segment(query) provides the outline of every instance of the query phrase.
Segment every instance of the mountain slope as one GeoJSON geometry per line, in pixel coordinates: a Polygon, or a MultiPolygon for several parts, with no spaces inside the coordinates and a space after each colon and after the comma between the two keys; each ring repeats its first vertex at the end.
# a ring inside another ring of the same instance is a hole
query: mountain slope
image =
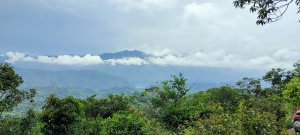
{"type": "Polygon", "coordinates": [[[60,96],[74,95],[79,98],[89,96],[95,94],[102,96],[106,95],[110,93],[130,93],[133,88],[131,84],[125,80],[119,77],[102,73],[96,71],[84,70],[76,70],[54,71],[43,70],[31,69],[24,69],[16,68],[16,72],[21,75],[24,81],[22,88],[28,89],[31,88],[35,88],[43,95],[47,95],[51,93],[55,93],[60,96]]]}

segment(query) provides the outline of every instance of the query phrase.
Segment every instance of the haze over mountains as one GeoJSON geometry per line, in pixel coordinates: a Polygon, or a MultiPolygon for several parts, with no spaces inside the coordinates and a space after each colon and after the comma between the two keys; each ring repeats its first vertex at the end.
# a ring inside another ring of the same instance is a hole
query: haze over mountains
{"type": "Polygon", "coordinates": [[[41,93],[46,96],[50,94],[56,94],[60,96],[66,96],[71,95],[82,98],[90,96],[94,94],[98,95],[103,96],[110,94],[118,94],[123,93],[130,94],[134,91],[134,87],[127,81],[119,77],[95,71],[87,70],[70,70],[56,71],[33,69],[16,69],[17,73],[19,73],[23,78],[25,82],[21,87],[25,89],[36,88],[38,91],[38,93],[41,93]]]}
{"type": "MultiPolygon", "coordinates": [[[[200,90],[204,90],[208,88],[229,84],[233,84],[237,81],[246,76],[249,77],[259,77],[265,72],[255,70],[223,68],[180,66],[164,66],[147,64],[141,65],[121,65],[123,64],[115,65],[108,64],[84,65],[69,65],[49,64],[34,62],[14,62],[13,65],[18,73],[23,77],[24,81],[23,88],[35,88],[45,96],[51,93],[55,93],[61,96],[73,95],[77,97],[84,98],[91,95],[96,94],[100,96],[104,96],[108,94],[113,94],[120,93],[129,94],[160,83],[160,81],[170,79],[170,75],[176,75],[182,72],[187,79],[191,88],[191,92],[195,92],[200,90]]],[[[141,51],[136,50],[130,51],[126,50],[121,52],[111,53],[104,53],[99,55],[102,60],[109,60],[129,58],[137,58],[146,59],[151,55],[141,51]]],[[[4,61],[3,55],[0,60],[4,61]]]]}

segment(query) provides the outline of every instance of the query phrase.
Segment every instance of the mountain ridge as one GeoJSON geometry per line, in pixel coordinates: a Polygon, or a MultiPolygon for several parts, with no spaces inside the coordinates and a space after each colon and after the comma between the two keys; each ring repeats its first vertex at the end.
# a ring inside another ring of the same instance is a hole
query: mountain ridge
{"type": "Polygon", "coordinates": [[[100,58],[104,60],[113,59],[120,59],[128,57],[132,57],[143,58],[150,56],[148,55],[144,52],[137,50],[131,50],[133,51],[127,50],[123,50],[125,51],[121,51],[113,53],[103,53],[98,56],[102,57],[100,58]]]}

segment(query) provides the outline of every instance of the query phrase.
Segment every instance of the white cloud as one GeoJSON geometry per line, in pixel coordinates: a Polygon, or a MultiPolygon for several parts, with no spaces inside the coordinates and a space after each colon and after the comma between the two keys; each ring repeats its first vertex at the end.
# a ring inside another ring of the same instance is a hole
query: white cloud
{"type": "Polygon", "coordinates": [[[7,52],[5,55],[8,59],[4,62],[13,63],[20,61],[34,61],[34,59],[32,57],[28,56],[27,57],[24,53],[14,52],[7,52]]]}
{"type": "Polygon", "coordinates": [[[300,50],[279,49],[274,52],[269,54],[257,56],[253,57],[254,56],[246,56],[242,54],[232,53],[226,52],[222,50],[216,51],[200,51],[183,55],[177,54],[169,54],[162,57],[150,57],[148,60],[150,64],[166,66],[168,65],[177,66],[188,66],[205,67],[238,68],[242,68],[263,69],[267,69],[279,67],[282,68],[291,68],[293,63],[297,61],[300,56],[300,50]]]}
{"type": "Polygon", "coordinates": [[[216,15],[217,17],[218,12],[217,8],[211,3],[200,3],[195,2],[188,4],[184,6],[184,10],[183,19],[187,21],[192,20],[204,20],[204,21],[215,17],[216,15]]]}
{"type": "Polygon", "coordinates": [[[263,69],[267,69],[279,67],[282,68],[291,68],[293,63],[297,62],[298,58],[300,58],[300,49],[278,49],[271,53],[266,53],[265,55],[251,56],[231,52],[227,52],[223,50],[211,51],[200,51],[185,53],[175,53],[171,50],[166,48],[160,48],[156,50],[152,48],[153,55],[148,55],[150,56],[145,58],[131,57],[127,57],[118,59],[114,59],[102,60],[99,55],[94,55],[88,54],[84,56],[80,56],[76,55],[75,56],[67,55],[60,55],[55,57],[45,56],[39,56],[35,57],[29,56],[25,54],[17,52],[9,52],[5,54],[7,58],[6,62],[12,63],[21,62],[33,62],[53,64],[66,65],[94,65],[98,64],[121,65],[136,65],[138,66],[147,64],[163,66],[183,66],[206,67],[231,68],[242,68],[263,69]],[[161,54],[155,54],[161,50],[162,50],[161,54]],[[164,52],[164,50],[168,50],[164,52]]]}
{"type": "Polygon", "coordinates": [[[171,8],[177,5],[177,0],[110,0],[111,3],[115,5],[119,8],[124,11],[128,11],[137,9],[138,10],[151,10],[160,9],[171,8]]]}
{"type": "Polygon", "coordinates": [[[147,63],[144,59],[133,57],[124,58],[120,59],[113,59],[103,60],[99,57],[101,56],[95,55],[87,54],[83,56],[75,55],[74,56],[68,55],[59,55],[54,57],[46,56],[37,56],[35,57],[26,55],[26,54],[18,52],[8,52],[4,55],[8,58],[4,61],[9,63],[24,62],[33,62],[50,64],[69,65],[92,65],[101,64],[120,65],[140,65],[147,64],[147,63]]]}
{"type": "Polygon", "coordinates": [[[139,50],[145,52],[147,54],[149,54],[155,57],[160,57],[165,56],[169,54],[172,54],[172,50],[171,50],[168,48],[157,47],[151,46],[147,44],[145,44],[137,48],[132,49],[135,50],[139,50]]]}
{"type": "Polygon", "coordinates": [[[261,55],[249,55],[244,53],[232,52],[220,49],[219,50],[211,51],[204,50],[200,51],[193,51],[195,52],[188,51],[188,53],[175,53],[175,51],[165,48],[154,48],[146,47],[145,50],[149,50],[149,52],[163,52],[163,50],[168,50],[167,53],[162,53],[165,55],[158,55],[153,57],[149,57],[146,61],[150,64],[166,66],[168,65],[177,66],[184,66],[207,67],[217,67],[222,68],[226,67],[231,68],[242,68],[263,69],[267,69],[279,67],[282,68],[292,68],[292,64],[298,61],[300,57],[300,48],[293,48],[289,49],[283,48],[276,49],[272,51],[265,51],[265,53],[261,55]]]}
{"type": "Polygon", "coordinates": [[[110,64],[111,65],[142,65],[147,64],[146,60],[140,58],[134,57],[126,57],[128,58],[116,59],[109,59],[104,62],[106,62],[110,64]]]}
{"type": "Polygon", "coordinates": [[[162,57],[155,57],[149,58],[149,61],[154,64],[160,65],[164,65],[183,66],[189,66],[208,67],[229,67],[238,66],[240,60],[235,57],[234,54],[228,54],[223,51],[209,52],[203,52],[199,51],[199,52],[192,53],[184,55],[169,54],[169,55],[162,57]]]}
{"type": "Polygon", "coordinates": [[[38,62],[54,64],[71,65],[90,65],[101,64],[103,62],[100,56],[95,56],[88,54],[82,57],[77,55],[73,56],[67,55],[60,55],[56,57],[40,56],[39,55],[36,59],[38,62]]]}
{"type": "Polygon", "coordinates": [[[14,52],[7,52],[6,55],[7,59],[6,62],[10,63],[14,63],[22,61],[25,62],[34,62],[52,64],[71,65],[90,65],[99,64],[103,63],[103,60],[99,57],[101,56],[95,56],[88,54],[82,57],[77,55],[73,56],[69,55],[60,55],[55,57],[45,56],[40,56],[34,57],[25,55],[24,53],[14,52]]]}

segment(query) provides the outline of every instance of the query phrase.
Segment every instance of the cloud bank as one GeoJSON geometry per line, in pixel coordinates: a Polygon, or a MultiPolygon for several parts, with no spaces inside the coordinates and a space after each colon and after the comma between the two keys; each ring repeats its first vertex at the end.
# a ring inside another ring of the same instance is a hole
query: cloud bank
{"type": "Polygon", "coordinates": [[[9,63],[24,62],[32,62],[50,64],[69,65],[93,65],[102,64],[119,65],[117,64],[126,65],[141,65],[147,63],[142,59],[134,57],[118,59],[114,59],[102,60],[100,56],[96,55],[87,54],[83,56],[75,55],[68,55],[48,56],[30,56],[23,53],[17,52],[7,52],[5,55],[7,59],[4,61],[9,63]]]}
{"type": "MultiPolygon", "coordinates": [[[[1,54],[15,49],[16,50],[30,54],[62,54],[59,58],[49,56],[41,57],[35,56],[29,57],[22,55],[11,60],[31,61],[66,64],[112,64],[125,63],[141,65],[145,64],[176,65],[180,65],[213,66],[217,65],[224,66],[257,65],[261,62],[264,67],[271,63],[291,63],[283,60],[290,56],[290,52],[300,52],[300,34],[299,32],[300,26],[298,22],[297,7],[290,7],[283,20],[262,27],[255,24],[256,19],[256,14],[252,14],[247,10],[235,9],[231,1],[225,0],[205,0],[201,1],[189,0],[93,0],[88,1],[84,0],[29,0],[25,1],[7,0],[2,0],[0,6],[2,21],[0,27],[1,54]],[[153,54],[153,57],[146,59],[136,59],[112,60],[106,62],[93,55],[84,57],[82,56],[69,56],[64,54],[85,54],[87,53],[96,54],[100,52],[110,52],[127,48],[136,48],[144,44],[149,44],[152,46],[162,47],[162,49],[148,50],[144,52],[153,54]],[[220,60],[203,60],[203,57],[216,57],[217,54],[225,54],[224,58],[220,60]],[[231,61],[231,63],[226,65],[227,61],[231,61]],[[177,61],[171,62],[173,58],[177,61]],[[289,52],[286,56],[283,54],[289,52]],[[39,60],[43,58],[48,60],[39,60]],[[230,64],[234,62],[238,64],[230,64]]],[[[291,61],[295,62],[295,58],[292,58],[291,61]]]]}
{"type": "Polygon", "coordinates": [[[185,53],[175,53],[171,49],[156,48],[151,51],[151,48],[146,48],[145,52],[148,56],[144,58],[134,57],[126,57],[117,59],[113,59],[103,60],[99,55],[95,55],[87,54],[83,56],[75,55],[69,55],[47,56],[30,56],[23,53],[15,52],[8,52],[5,54],[6,58],[7,58],[5,62],[11,63],[24,62],[31,62],[51,64],[68,65],[95,65],[99,64],[118,65],[134,65],[138,66],[143,65],[174,66],[181,66],[204,67],[233,68],[239,68],[262,69],[267,69],[279,67],[284,68],[291,68],[293,63],[297,62],[298,58],[300,58],[300,51],[295,49],[281,49],[277,50],[272,53],[263,55],[250,57],[242,54],[226,52],[222,50],[214,51],[200,51],[185,53]],[[159,49],[161,51],[159,54],[159,49]]]}

